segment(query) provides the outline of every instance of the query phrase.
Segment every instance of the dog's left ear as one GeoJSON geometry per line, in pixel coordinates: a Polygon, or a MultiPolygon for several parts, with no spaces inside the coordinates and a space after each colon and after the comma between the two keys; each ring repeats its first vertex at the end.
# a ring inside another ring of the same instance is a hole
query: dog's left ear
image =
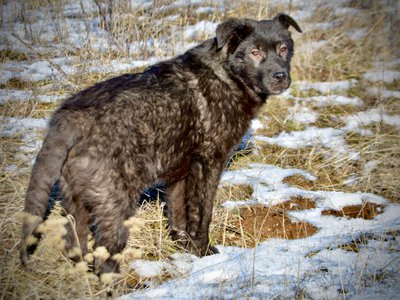
{"type": "Polygon", "coordinates": [[[279,22],[287,29],[291,26],[293,26],[298,32],[302,33],[302,31],[300,27],[294,19],[288,15],[283,13],[279,13],[279,14],[275,16],[273,20],[279,22]]]}
{"type": "Polygon", "coordinates": [[[237,47],[238,44],[254,31],[254,27],[246,23],[242,20],[235,19],[231,19],[227,21],[218,25],[216,29],[216,33],[217,49],[219,50],[223,48],[227,44],[229,45],[229,49],[231,50],[237,47]]]}

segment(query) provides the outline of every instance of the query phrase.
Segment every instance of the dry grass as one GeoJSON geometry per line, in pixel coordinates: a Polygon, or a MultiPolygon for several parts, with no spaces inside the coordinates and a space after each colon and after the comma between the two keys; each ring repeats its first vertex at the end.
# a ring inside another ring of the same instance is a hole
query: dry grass
{"type": "MultiPolygon", "coordinates": [[[[2,137],[0,145],[0,215],[0,299],[36,298],[47,299],[96,298],[114,296],[145,287],[146,278],[142,278],[130,270],[128,261],[139,257],[152,260],[165,259],[180,250],[168,236],[167,222],[162,205],[158,202],[145,205],[139,209],[137,217],[142,225],[139,231],[133,231],[125,255],[122,259],[122,277],[114,279],[111,283],[104,283],[86,269],[86,265],[75,265],[58,250],[59,236],[55,228],[47,233],[34,256],[29,271],[20,266],[18,251],[21,223],[17,216],[22,211],[25,192],[30,174],[17,171],[29,164],[19,157],[19,147],[23,144],[19,138],[2,137]],[[6,169],[11,164],[17,165],[16,171],[6,169]]],[[[136,41],[160,38],[165,35],[173,36],[175,26],[182,27],[203,20],[217,22],[227,17],[251,17],[264,18],[284,9],[278,8],[271,10],[261,0],[252,5],[245,1],[234,1],[237,5],[235,10],[219,11],[209,14],[196,13],[196,4],[183,8],[168,8],[167,4],[173,1],[155,1],[155,7],[133,9],[124,0],[113,6],[111,1],[97,1],[104,4],[100,10],[86,16],[100,16],[102,29],[110,34],[108,51],[93,51],[94,40],[89,38],[79,50],[64,43],[68,38],[62,15],[63,1],[32,0],[26,2],[23,11],[19,12],[19,20],[31,25],[35,20],[30,11],[43,7],[56,11],[57,17],[55,27],[58,33],[53,41],[42,40],[31,31],[28,35],[32,44],[47,47],[54,50],[41,53],[34,51],[24,55],[10,50],[0,50],[0,62],[40,59],[49,60],[55,57],[79,56],[82,60],[95,59],[105,63],[117,58],[145,59],[151,56],[165,57],[176,55],[175,47],[182,37],[176,37],[171,43],[149,48],[144,42],[138,52],[129,51],[128,45],[136,41]],[[166,18],[173,15],[179,15],[174,21],[166,18]]],[[[383,99],[368,94],[367,89],[371,84],[361,80],[361,74],[371,68],[371,58],[380,58],[389,61],[397,55],[392,51],[399,46],[398,40],[389,42],[383,25],[387,20],[386,11],[370,0],[371,6],[364,10],[362,17],[344,17],[337,27],[327,30],[312,30],[301,35],[293,34],[297,48],[314,41],[327,40],[327,44],[312,52],[298,52],[293,61],[293,79],[314,81],[360,79],[359,84],[342,94],[361,97],[368,107],[360,108],[340,106],[322,108],[310,107],[321,115],[314,126],[339,128],[343,125],[334,117],[352,114],[358,111],[378,107],[392,113],[400,113],[400,99],[383,99]],[[351,28],[366,28],[367,36],[354,42],[345,34],[351,28]]],[[[400,138],[398,130],[382,124],[376,124],[369,127],[373,132],[373,137],[364,137],[354,133],[347,134],[347,143],[361,155],[357,162],[343,160],[339,157],[324,157],[324,150],[313,148],[289,149],[272,145],[262,145],[257,152],[236,159],[230,169],[238,169],[254,162],[268,163],[288,168],[298,168],[308,171],[317,177],[317,181],[308,181],[299,176],[288,177],[285,183],[305,189],[372,192],[400,203],[400,138]],[[365,164],[373,159],[380,162],[367,173],[364,169],[365,164]],[[348,186],[345,181],[351,176],[357,179],[353,186],[348,186]]],[[[255,230],[259,224],[243,224],[243,211],[223,209],[220,205],[222,201],[249,199],[253,190],[248,186],[232,186],[219,189],[213,222],[211,228],[211,242],[217,244],[252,247],[269,236],[255,230]]],[[[1,87],[33,91],[51,88],[61,94],[68,95],[94,83],[116,75],[108,73],[89,74],[83,72],[67,76],[63,82],[24,82],[14,78],[1,87]]],[[[268,101],[261,119],[265,126],[256,133],[273,137],[283,131],[303,130],[303,126],[288,120],[288,109],[295,103],[275,96],[268,101]]],[[[56,104],[44,104],[33,100],[28,102],[13,102],[0,106],[0,115],[5,116],[40,118],[50,116],[56,104]]],[[[285,220],[287,207],[270,208],[261,218],[253,218],[258,222],[270,219],[272,213],[280,220],[285,220]]],[[[324,22],[340,19],[327,10],[315,11],[310,22],[324,22]]],[[[62,209],[58,206],[49,219],[56,226],[62,209]]],[[[294,91],[294,95],[302,97],[320,94],[315,91],[294,91]]],[[[164,273],[156,279],[161,282],[176,275],[164,273]]],[[[384,84],[385,88],[398,89],[400,84],[397,80],[391,84],[384,84]]],[[[277,222],[279,229],[274,236],[282,236],[282,223],[277,222]]],[[[353,1],[353,6],[357,7],[361,5],[358,1],[353,1]]],[[[294,199],[287,199],[294,203],[305,203],[294,199]]],[[[253,217],[258,213],[253,210],[253,217]]]]}
{"type": "Polygon", "coordinates": [[[17,101],[13,102],[11,101],[6,103],[0,107],[0,115],[12,117],[25,118],[27,117],[32,118],[43,118],[47,117],[56,109],[57,105],[56,103],[45,103],[37,101],[17,101]]]}

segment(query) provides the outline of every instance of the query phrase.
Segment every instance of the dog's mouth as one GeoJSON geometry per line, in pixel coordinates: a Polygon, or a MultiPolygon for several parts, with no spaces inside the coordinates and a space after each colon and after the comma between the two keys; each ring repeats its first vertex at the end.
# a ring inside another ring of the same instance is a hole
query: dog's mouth
{"type": "Polygon", "coordinates": [[[285,88],[270,90],[270,95],[278,95],[283,93],[289,88],[287,87],[285,88]]]}
{"type": "Polygon", "coordinates": [[[265,102],[268,97],[268,96],[272,96],[281,94],[285,92],[288,88],[281,88],[283,89],[271,90],[265,91],[261,91],[257,92],[258,97],[262,99],[263,102],[265,102]]]}
{"type": "Polygon", "coordinates": [[[291,82],[290,79],[288,79],[283,82],[277,83],[269,83],[271,84],[267,85],[267,88],[269,95],[277,95],[281,94],[286,91],[289,87],[291,82]]]}
{"type": "Polygon", "coordinates": [[[272,96],[281,94],[288,90],[288,89],[290,85],[290,80],[288,80],[288,81],[284,83],[276,84],[272,83],[268,84],[262,88],[258,87],[255,87],[254,90],[259,97],[260,98],[264,101],[265,101],[268,96],[272,96]]]}

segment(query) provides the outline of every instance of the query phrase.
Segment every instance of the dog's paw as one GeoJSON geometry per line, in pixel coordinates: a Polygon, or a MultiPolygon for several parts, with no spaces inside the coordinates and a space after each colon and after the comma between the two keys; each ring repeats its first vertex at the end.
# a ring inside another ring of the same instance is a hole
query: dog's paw
{"type": "Polygon", "coordinates": [[[214,246],[209,245],[205,252],[204,256],[212,255],[220,253],[219,252],[219,250],[214,246]]]}
{"type": "Polygon", "coordinates": [[[27,267],[31,256],[35,251],[38,246],[39,238],[40,240],[40,235],[31,235],[26,238],[22,240],[20,250],[20,256],[23,267],[27,267]]]}

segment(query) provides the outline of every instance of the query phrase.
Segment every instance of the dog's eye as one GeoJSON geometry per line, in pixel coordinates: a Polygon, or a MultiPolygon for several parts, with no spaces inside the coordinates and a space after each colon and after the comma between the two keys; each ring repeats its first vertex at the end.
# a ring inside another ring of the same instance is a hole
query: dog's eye
{"type": "Polygon", "coordinates": [[[280,52],[282,53],[286,53],[288,49],[287,48],[285,45],[281,45],[283,46],[280,46],[280,52]]]}
{"type": "Polygon", "coordinates": [[[259,50],[255,49],[251,51],[251,54],[254,56],[261,56],[261,52],[259,50]]]}

